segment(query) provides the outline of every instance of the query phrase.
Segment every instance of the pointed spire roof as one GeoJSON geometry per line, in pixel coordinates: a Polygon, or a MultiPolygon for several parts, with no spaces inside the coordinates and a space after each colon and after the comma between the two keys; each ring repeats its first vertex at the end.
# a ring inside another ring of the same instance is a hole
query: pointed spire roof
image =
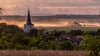
{"type": "Polygon", "coordinates": [[[27,21],[27,25],[32,25],[31,21],[30,10],[28,8],[28,12],[27,21]]]}

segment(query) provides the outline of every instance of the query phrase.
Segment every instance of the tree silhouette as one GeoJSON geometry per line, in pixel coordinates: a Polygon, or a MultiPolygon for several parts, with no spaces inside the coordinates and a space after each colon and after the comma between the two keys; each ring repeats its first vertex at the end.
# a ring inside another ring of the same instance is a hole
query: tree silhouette
{"type": "Polygon", "coordinates": [[[0,8],[0,20],[1,18],[1,17],[3,13],[3,8],[0,8]]]}

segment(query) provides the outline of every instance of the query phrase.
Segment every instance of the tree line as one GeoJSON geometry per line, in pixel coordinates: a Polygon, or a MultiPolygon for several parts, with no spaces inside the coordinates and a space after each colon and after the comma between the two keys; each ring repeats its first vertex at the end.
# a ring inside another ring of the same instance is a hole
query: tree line
{"type": "Polygon", "coordinates": [[[100,47],[100,29],[99,29],[96,31],[91,31],[85,32],[81,30],[72,30],[69,32],[62,31],[58,31],[54,30],[53,33],[46,32],[45,34],[42,32],[43,28],[42,30],[38,29],[33,29],[28,33],[26,33],[23,31],[24,30],[15,25],[8,25],[5,23],[0,23],[0,49],[3,50],[1,49],[5,50],[3,49],[8,49],[12,50],[10,49],[23,50],[87,50],[91,51],[90,54],[90,56],[97,56],[99,55],[100,47]],[[55,40],[55,37],[57,37],[61,35],[62,35],[64,34],[74,36],[78,35],[82,35],[84,37],[82,43],[80,45],[74,44],[76,43],[71,42],[68,40],[64,40],[60,42],[60,43],[55,40]]]}

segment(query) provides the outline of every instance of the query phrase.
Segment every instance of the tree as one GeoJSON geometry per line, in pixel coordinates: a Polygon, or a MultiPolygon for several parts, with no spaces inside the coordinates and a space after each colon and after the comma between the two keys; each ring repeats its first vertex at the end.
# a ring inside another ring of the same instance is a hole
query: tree
{"type": "Polygon", "coordinates": [[[33,36],[37,37],[38,34],[38,30],[36,29],[32,29],[28,34],[29,36],[33,36]]]}
{"type": "Polygon", "coordinates": [[[0,33],[5,32],[6,34],[11,33],[13,35],[19,32],[23,32],[24,33],[22,29],[15,25],[8,25],[5,23],[0,23],[0,33]]]}
{"type": "Polygon", "coordinates": [[[11,43],[13,37],[12,36],[9,32],[9,34],[7,34],[4,32],[2,32],[2,37],[0,39],[0,45],[1,49],[11,49],[12,44],[11,43]]]}
{"type": "Polygon", "coordinates": [[[72,36],[81,35],[83,34],[83,31],[79,30],[71,30],[70,33],[72,36]]]}
{"type": "Polygon", "coordinates": [[[98,33],[95,32],[97,31],[91,31],[87,33],[92,36],[96,36],[98,33]]]}
{"type": "Polygon", "coordinates": [[[61,45],[61,50],[73,50],[74,48],[74,43],[71,42],[67,40],[65,40],[61,42],[60,47],[61,45]]]}
{"type": "Polygon", "coordinates": [[[0,8],[0,19],[3,13],[3,8],[0,8]]]}
{"type": "Polygon", "coordinates": [[[96,34],[100,36],[100,29],[98,29],[96,33],[96,34]]]}
{"type": "Polygon", "coordinates": [[[90,51],[90,56],[99,56],[100,48],[100,36],[91,36],[88,35],[84,36],[84,39],[82,44],[86,49],[86,50],[90,51]]]}

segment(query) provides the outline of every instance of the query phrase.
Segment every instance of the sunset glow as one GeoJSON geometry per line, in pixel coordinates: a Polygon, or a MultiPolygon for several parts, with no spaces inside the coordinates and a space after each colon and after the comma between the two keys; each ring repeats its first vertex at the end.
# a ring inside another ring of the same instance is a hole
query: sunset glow
{"type": "MultiPolygon", "coordinates": [[[[43,22],[39,21],[40,22],[32,22],[35,26],[36,27],[63,27],[74,26],[74,24],[72,20],[60,20],[62,21],[52,22],[46,22],[48,21],[43,22]]],[[[22,24],[25,24],[25,21],[21,21],[13,20],[0,20],[1,23],[6,23],[10,25],[16,25],[22,28],[25,26],[22,24]]],[[[100,27],[100,23],[98,22],[89,22],[92,20],[86,20],[88,21],[84,20],[82,21],[78,20],[83,27],[85,24],[85,27],[100,27]]]]}

